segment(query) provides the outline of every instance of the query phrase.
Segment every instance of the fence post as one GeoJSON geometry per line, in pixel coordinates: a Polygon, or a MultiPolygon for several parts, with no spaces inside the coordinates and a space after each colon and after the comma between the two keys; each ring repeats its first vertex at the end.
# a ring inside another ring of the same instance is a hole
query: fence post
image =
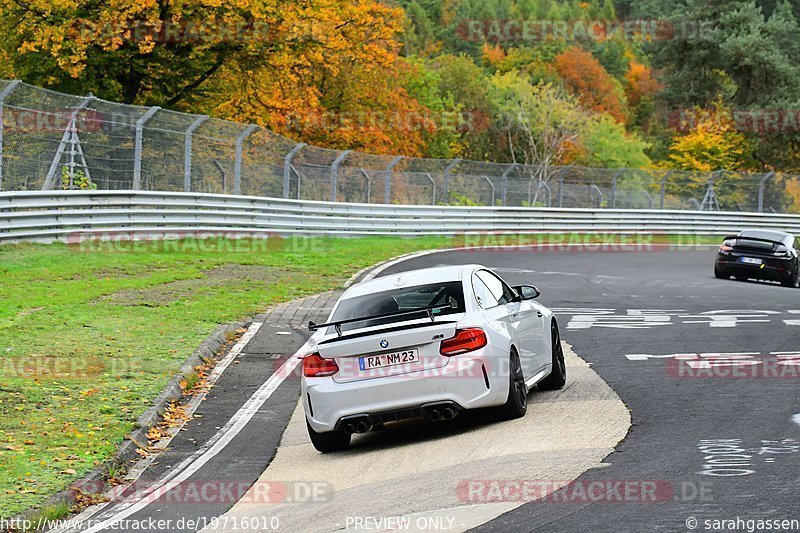
{"type": "Polygon", "coordinates": [[[90,92],[71,112],[67,125],[60,141],[58,149],[49,169],[41,190],[51,190],[55,182],[55,176],[65,149],[67,144],[75,131],[75,123],[77,115],[95,98],[90,92]]]}
{"type": "Polygon", "coordinates": [[[598,209],[601,208],[604,201],[604,194],[603,196],[602,190],[593,183],[590,183],[590,188],[596,191],[598,195],[598,199],[597,206],[598,209]]]}
{"type": "Polygon", "coordinates": [[[562,167],[559,173],[559,180],[558,203],[559,208],[563,207],[564,178],[565,174],[572,168],[572,165],[567,165],[569,166],[562,167]]]}
{"type": "Polygon", "coordinates": [[[508,176],[517,168],[517,163],[513,163],[502,173],[501,177],[502,183],[501,187],[502,205],[505,206],[507,205],[508,179],[508,176]]]}
{"type": "Polygon", "coordinates": [[[611,199],[611,207],[612,209],[616,208],[617,179],[620,175],[624,173],[626,169],[621,169],[616,172],[612,178],[611,199]]]}
{"type": "MultiPolygon", "coordinates": [[[[293,157],[307,144],[300,142],[295,145],[292,149],[284,158],[283,192],[283,198],[288,198],[290,191],[290,183],[293,157]]],[[[298,194],[297,198],[300,199],[299,184],[298,187],[298,194]]]]}
{"type": "Polygon", "coordinates": [[[337,199],[338,175],[338,169],[341,164],[352,151],[353,150],[345,150],[336,158],[332,164],[331,171],[331,201],[336,203],[337,199]]]}
{"type": "Polygon", "coordinates": [[[449,180],[451,171],[463,160],[459,157],[458,159],[452,160],[447,166],[444,171],[443,197],[446,205],[449,201],[449,180]]]}
{"type": "Polygon", "coordinates": [[[384,203],[389,204],[391,200],[391,181],[393,170],[397,164],[399,164],[404,158],[404,156],[396,156],[389,164],[384,171],[385,182],[384,191],[384,203]]]}
{"type": "Polygon", "coordinates": [[[770,171],[761,179],[759,183],[758,194],[758,212],[763,213],[764,193],[765,185],[767,181],[771,178],[775,176],[775,171],[770,171]]]}
{"type": "Polygon", "coordinates": [[[425,173],[426,176],[430,182],[432,186],[432,195],[431,204],[432,206],[436,205],[436,184],[430,173],[425,173]]]}
{"type": "Polygon", "coordinates": [[[142,162],[143,140],[143,130],[145,123],[157,113],[161,108],[157,106],[150,108],[144,115],[137,120],[135,127],[134,165],[132,185],[132,190],[141,190],[141,172],[142,162]]]}
{"type": "Polygon", "coordinates": [[[251,134],[259,128],[256,124],[252,124],[247,126],[243,132],[236,138],[234,172],[234,194],[237,195],[241,194],[241,182],[242,160],[243,143],[251,134]]]}
{"type": "Polygon", "coordinates": [[[488,175],[483,175],[484,179],[486,180],[489,185],[491,189],[491,206],[494,207],[495,205],[496,190],[495,186],[488,175]]]}
{"type": "Polygon", "coordinates": [[[665,185],[668,178],[673,174],[674,170],[668,170],[661,180],[660,187],[660,209],[664,210],[665,206],[665,185]]]}
{"type": "Polygon", "coordinates": [[[21,82],[20,80],[13,80],[0,93],[0,191],[3,191],[3,156],[4,158],[3,145],[4,119],[4,101],[10,94],[14,92],[21,82]]]}
{"type": "Polygon", "coordinates": [[[192,154],[192,140],[194,131],[210,118],[204,115],[205,116],[199,116],[188,128],[185,133],[184,168],[184,192],[191,192],[192,154]]]}

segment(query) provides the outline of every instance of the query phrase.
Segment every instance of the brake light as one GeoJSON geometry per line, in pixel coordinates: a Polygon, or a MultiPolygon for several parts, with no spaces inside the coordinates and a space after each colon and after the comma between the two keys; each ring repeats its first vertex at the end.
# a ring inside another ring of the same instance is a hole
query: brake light
{"type": "Polygon", "coordinates": [[[442,341],[440,349],[441,354],[447,356],[453,356],[473,351],[481,348],[487,345],[487,338],[485,333],[482,329],[476,328],[457,330],[455,336],[449,339],[442,341]]]}
{"type": "Polygon", "coordinates": [[[724,241],[720,248],[720,251],[729,251],[733,249],[733,242],[729,240],[725,240],[727,241],[724,241]]]}
{"type": "Polygon", "coordinates": [[[331,376],[335,374],[340,370],[335,360],[322,358],[317,352],[306,356],[303,360],[303,373],[305,377],[320,377],[331,376]]]}

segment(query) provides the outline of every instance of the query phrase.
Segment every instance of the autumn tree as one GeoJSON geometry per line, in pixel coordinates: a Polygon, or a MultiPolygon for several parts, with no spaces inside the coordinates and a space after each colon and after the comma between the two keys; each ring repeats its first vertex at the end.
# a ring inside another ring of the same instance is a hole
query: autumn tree
{"type": "Polygon", "coordinates": [[[547,183],[552,176],[551,167],[559,162],[572,143],[576,142],[588,117],[577,101],[557,85],[542,83],[532,86],[528,80],[516,73],[496,74],[491,81],[491,90],[498,114],[498,120],[503,123],[512,161],[525,163],[528,181],[528,204],[535,205],[542,185],[547,183]]]}
{"type": "Polygon", "coordinates": [[[623,124],[626,120],[626,113],[624,96],[618,83],[612,78],[601,64],[588,52],[578,47],[573,46],[557,56],[555,60],[555,66],[560,76],[569,90],[576,95],[584,107],[596,113],[606,113],[623,124]]]}
{"type": "Polygon", "coordinates": [[[224,69],[234,65],[271,70],[275,76],[322,76],[320,66],[330,63],[323,71],[334,71],[342,64],[381,64],[393,61],[397,45],[392,39],[398,32],[402,12],[370,0],[323,0],[307,1],[281,0],[222,2],[215,0],[188,0],[184,2],[170,2],[166,0],[121,0],[113,2],[88,3],[69,0],[0,0],[0,47],[11,56],[14,75],[29,82],[82,95],[90,91],[103,98],[131,103],[171,106],[201,95],[209,82],[224,69]]]}
{"type": "Polygon", "coordinates": [[[687,114],[678,126],[686,131],[675,136],[669,151],[669,161],[672,167],[683,170],[710,172],[722,169],[737,170],[745,167],[750,147],[745,135],[735,130],[730,112],[718,106],[715,110],[705,110],[697,108],[687,114]]]}

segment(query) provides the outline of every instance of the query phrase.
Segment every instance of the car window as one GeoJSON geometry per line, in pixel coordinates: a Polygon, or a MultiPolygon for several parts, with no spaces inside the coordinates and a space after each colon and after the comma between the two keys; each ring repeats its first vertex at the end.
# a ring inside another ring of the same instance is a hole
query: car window
{"type": "Polygon", "coordinates": [[[477,275],[473,275],[472,282],[476,298],[480,306],[485,309],[488,309],[499,305],[499,301],[483,281],[477,275]]]}
{"type": "MultiPolygon", "coordinates": [[[[345,299],[340,302],[331,321],[337,321],[371,317],[393,313],[409,311],[427,307],[444,306],[454,302],[455,308],[440,309],[436,312],[437,316],[465,312],[462,282],[458,281],[448,282],[394,289],[389,291],[368,294],[345,299]]],[[[373,319],[344,325],[341,331],[346,331],[418,318],[416,315],[373,319]]],[[[425,316],[423,312],[418,317],[425,316]]]]}
{"type": "Polygon", "coordinates": [[[509,302],[513,297],[513,291],[498,277],[491,272],[482,270],[477,272],[476,274],[481,281],[483,281],[499,304],[504,304],[509,302]]]}

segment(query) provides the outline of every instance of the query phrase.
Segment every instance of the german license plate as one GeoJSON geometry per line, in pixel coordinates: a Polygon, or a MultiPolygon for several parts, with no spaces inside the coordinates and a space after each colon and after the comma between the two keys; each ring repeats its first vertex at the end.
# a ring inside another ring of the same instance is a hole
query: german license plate
{"type": "Polygon", "coordinates": [[[761,260],[763,259],[756,258],[742,257],[741,260],[742,263],[752,264],[757,265],[761,265],[763,261],[761,260]]]}
{"type": "Polygon", "coordinates": [[[361,371],[366,371],[371,369],[391,366],[419,362],[419,356],[418,351],[414,349],[370,356],[359,357],[359,367],[361,371]]]}

